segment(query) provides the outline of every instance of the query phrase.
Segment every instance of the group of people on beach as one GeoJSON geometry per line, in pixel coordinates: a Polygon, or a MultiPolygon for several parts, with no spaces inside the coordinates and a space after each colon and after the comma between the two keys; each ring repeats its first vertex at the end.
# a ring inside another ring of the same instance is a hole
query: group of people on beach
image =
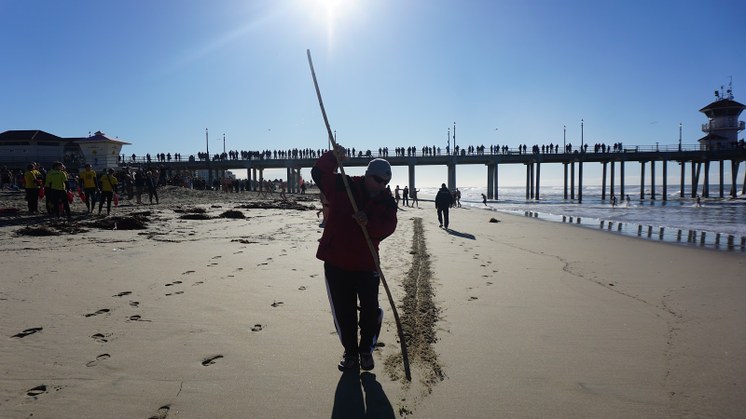
{"type": "Polygon", "coordinates": [[[48,214],[59,218],[63,215],[70,219],[71,215],[70,204],[74,201],[76,194],[86,206],[86,213],[93,213],[98,202],[98,214],[102,213],[105,203],[107,216],[111,213],[111,202],[118,203],[118,191],[121,184],[128,193],[129,199],[135,197],[138,204],[142,203],[142,196],[147,189],[150,203],[158,203],[158,172],[138,170],[131,171],[127,168],[115,173],[114,169],[110,168],[99,173],[94,170],[90,164],[85,164],[83,168],[77,175],[71,174],[63,162],[55,161],[48,172],[36,162],[29,163],[23,175],[23,185],[29,213],[34,214],[38,213],[38,202],[45,198],[45,206],[48,214]]]}
{"type": "MultiPolygon", "coordinates": [[[[394,191],[394,198],[398,207],[401,200],[402,204],[407,207],[415,207],[419,208],[418,194],[419,190],[414,188],[414,187],[410,189],[407,185],[402,190],[398,184],[394,191]],[[409,198],[413,199],[410,206],[409,198]]],[[[390,187],[387,187],[390,194],[391,192],[390,187]]]]}

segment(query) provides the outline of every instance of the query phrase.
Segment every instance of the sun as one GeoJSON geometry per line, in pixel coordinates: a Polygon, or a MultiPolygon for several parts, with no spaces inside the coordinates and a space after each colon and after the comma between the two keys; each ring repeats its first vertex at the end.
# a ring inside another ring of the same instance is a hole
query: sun
{"type": "Polygon", "coordinates": [[[338,27],[349,20],[357,7],[360,0],[300,0],[303,4],[303,8],[307,10],[309,17],[315,22],[323,26],[323,27],[330,42],[333,39],[338,27]]]}

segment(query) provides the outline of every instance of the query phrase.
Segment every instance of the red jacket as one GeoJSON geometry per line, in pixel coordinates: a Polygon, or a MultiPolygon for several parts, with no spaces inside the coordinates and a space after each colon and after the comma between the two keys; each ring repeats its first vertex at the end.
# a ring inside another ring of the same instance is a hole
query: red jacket
{"type": "MultiPolygon", "coordinates": [[[[360,226],[352,217],[353,211],[341,175],[334,172],[338,165],[332,152],[328,152],[321,156],[312,169],[312,177],[330,204],[328,216],[317,252],[316,257],[338,268],[353,271],[376,271],[376,266],[360,226]]],[[[348,176],[348,181],[358,208],[367,214],[368,220],[366,228],[377,253],[380,242],[394,232],[397,224],[397,206],[391,194],[386,190],[374,197],[370,197],[364,184],[365,178],[360,176],[352,177],[348,176]]]]}

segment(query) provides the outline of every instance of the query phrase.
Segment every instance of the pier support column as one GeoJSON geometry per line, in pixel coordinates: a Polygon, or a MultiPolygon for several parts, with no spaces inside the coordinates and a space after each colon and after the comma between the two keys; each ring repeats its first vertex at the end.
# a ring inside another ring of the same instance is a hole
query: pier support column
{"type": "Polygon", "coordinates": [[[615,162],[611,160],[610,171],[610,195],[614,197],[615,191],[615,162]]]}
{"type": "Polygon", "coordinates": [[[411,191],[415,189],[416,184],[415,165],[413,164],[409,164],[408,167],[408,178],[409,190],[411,191]]]}
{"type": "Polygon", "coordinates": [[[255,168],[253,168],[251,169],[253,173],[252,182],[250,186],[251,190],[256,191],[257,191],[258,178],[257,173],[257,169],[255,168]]]}
{"type": "Polygon", "coordinates": [[[703,185],[703,197],[708,199],[709,195],[709,178],[710,166],[710,162],[711,161],[707,160],[704,163],[704,169],[705,169],[703,185]]]}
{"type": "Polygon", "coordinates": [[[540,199],[540,171],[541,163],[537,162],[536,164],[535,177],[535,199],[538,200],[540,199]]]}
{"type": "Polygon", "coordinates": [[[563,163],[564,179],[563,185],[564,191],[564,199],[567,200],[568,198],[568,163],[563,163]]]}
{"type": "Polygon", "coordinates": [[[286,191],[290,194],[292,189],[293,175],[293,169],[289,167],[286,170],[286,191]]]}
{"type": "Polygon", "coordinates": [[[448,186],[449,190],[454,191],[456,188],[456,168],[455,163],[450,163],[447,165],[448,171],[448,186]]]}
{"type": "Polygon", "coordinates": [[[662,163],[663,167],[662,190],[662,198],[660,198],[664,201],[667,201],[667,160],[663,160],[662,163]]]}
{"type": "Polygon", "coordinates": [[[730,195],[733,199],[737,197],[737,179],[740,162],[733,160],[731,162],[731,186],[730,195]]]}
{"type": "Polygon", "coordinates": [[[488,164],[487,167],[487,193],[486,195],[488,199],[492,199],[493,197],[494,179],[494,175],[495,165],[493,164],[488,164]]]}
{"type": "Polygon", "coordinates": [[[526,200],[528,200],[532,198],[532,181],[531,177],[532,173],[531,167],[531,163],[526,163],[526,200]]]}
{"type": "Polygon", "coordinates": [[[680,196],[682,199],[685,195],[685,161],[683,160],[679,162],[681,166],[680,181],[680,196]]]}
{"type": "Polygon", "coordinates": [[[653,159],[651,162],[651,188],[650,199],[652,200],[656,200],[655,183],[655,162],[653,159]]]}
{"type": "Polygon", "coordinates": [[[641,177],[640,188],[640,200],[644,200],[645,196],[645,191],[644,193],[645,185],[645,163],[647,162],[641,162],[641,172],[640,179],[641,177]]]}
{"type": "Polygon", "coordinates": [[[719,169],[719,196],[720,198],[724,198],[724,160],[720,160],[719,169]]]}
{"type": "Polygon", "coordinates": [[[605,202],[606,196],[607,173],[607,162],[602,162],[602,181],[601,200],[605,202]]]}
{"type": "Polygon", "coordinates": [[[624,198],[625,196],[625,163],[624,161],[620,161],[620,198],[624,198]]]}
{"type": "Polygon", "coordinates": [[[494,200],[498,200],[499,198],[498,190],[499,186],[499,165],[496,163],[494,167],[494,200]]]}
{"type": "Polygon", "coordinates": [[[583,178],[583,163],[584,162],[580,161],[578,163],[579,167],[578,180],[578,203],[582,203],[582,198],[583,178]]]}
{"type": "Polygon", "coordinates": [[[570,180],[570,184],[571,200],[575,200],[575,186],[574,188],[575,182],[575,162],[571,162],[570,165],[571,171],[570,180]]]}
{"type": "Polygon", "coordinates": [[[702,163],[692,161],[691,165],[691,179],[692,177],[691,185],[692,183],[691,192],[691,198],[695,198],[698,194],[698,188],[699,168],[702,163]]]}

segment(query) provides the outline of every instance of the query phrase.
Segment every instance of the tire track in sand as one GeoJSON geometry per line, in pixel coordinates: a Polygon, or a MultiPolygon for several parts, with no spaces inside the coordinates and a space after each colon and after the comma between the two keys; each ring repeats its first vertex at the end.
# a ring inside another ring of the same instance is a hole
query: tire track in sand
{"type": "MultiPolygon", "coordinates": [[[[423,397],[431,392],[434,385],[446,378],[445,374],[433,346],[437,342],[436,327],[440,312],[434,301],[430,255],[427,251],[422,220],[420,217],[414,218],[412,247],[410,252],[412,256],[410,269],[402,283],[405,293],[400,308],[402,313],[400,318],[407,345],[410,364],[419,368],[412,372],[423,386],[423,397]]],[[[403,362],[400,352],[388,356],[385,362],[385,370],[392,380],[403,380],[403,362]]],[[[401,401],[399,408],[399,413],[404,416],[411,414],[413,407],[406,407],[401,401]]],[[[403,381],[405,388],[409,384],[403,381]]]]}

